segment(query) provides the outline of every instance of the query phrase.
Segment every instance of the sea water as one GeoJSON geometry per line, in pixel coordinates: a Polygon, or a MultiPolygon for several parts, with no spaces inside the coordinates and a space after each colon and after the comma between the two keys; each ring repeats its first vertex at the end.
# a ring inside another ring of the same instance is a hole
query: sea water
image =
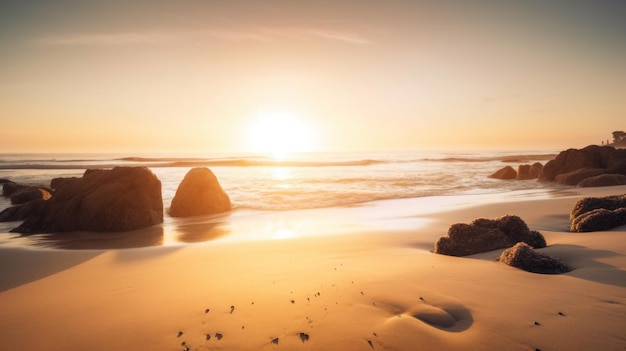
{"type": "Polygon", "coordinates": [[[443,195],[454,195],[503,192],[515,190],[543,188],[551,185],[535,181],[504,181],[488,178],[489,174],[507,165],[515,167],[520,163],[544,162],[554,157],[556,153],[544,152],[506,153],[399,152],[387,153],[317,153],[295,154],[285,159],[278,159],[265,155],[233,154],[193,155],[149,155],[140,156],[112,154],[0,154],[0,178],[6,178],[19,183],[47,185],[53,177],[81,176],[85,169],[106,168],[117,166],[144,166],[150,168],[162,182],[162,191],[165,207],[169,206],[178,185],[192,167],[207,167],[211,169],[231,199],[235,209],[281,210],[343,206],[377,200],[443,195]]]}
{"type": "MultiPolygon", "coordinates": [[[[535,180],[507,181],[489,178],[490,174],[507,165],[515,168],[520,164],[543,163],[554,158],[558,152],[548,150],[525,152],[401,152],[319,153],[293,154],[281,159],[267,155],[245,154],[187,154],[167,155],[147,154],[139,155],[117,154],[0,154],[0,178],[33,185],[48,185],[53,177],[80,177],[86,169],[109,168],[117,166],[144,166],[150,168],[162,182],[162,193],[165,211],[165,227],[197,225],[198,219],[189,219],[183,222],[169,218],[167,211],[178,186],[188,171],[195,167],[207,167],[211,169],[230,198],[234,208],[229,217],[253,213],[284,213],[295,210],[346,208],[382,200],[421,198],[434,196],[495,194],[517,191],[554,188],[555,184],[535,180]]],[[[6,233],[15,223],[0,223],[0,233],[6,233]]],[[[0,197],[0,210],[10,206],[9,199],[0,197]]],[[[199,221],[205,225],[213,221],[199,221]]]]}

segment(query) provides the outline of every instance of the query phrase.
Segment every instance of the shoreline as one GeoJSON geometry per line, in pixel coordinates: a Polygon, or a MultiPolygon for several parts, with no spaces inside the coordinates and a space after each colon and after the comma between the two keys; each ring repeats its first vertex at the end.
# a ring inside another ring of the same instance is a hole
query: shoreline
{"type": "MultiPolygon", "coordinates": [[[[407,231],[420,229],[430,221],[429,216],[503,200],[512,201],[539,198],[547,198],[568,189],[537,189],[515,190],[506,192],[453,195],[448,194],[407,198],[385,199],[332,207],[285,210],[234,209],[229,213],[215,215],[178,218],[164,214],[164,223],[146,228],[129,232],[77,232],[22,235],[18,233],[0,232],[0,247],[18,247],[22,246],[33,249],[106,250],[195,245],[200,244],[218,244],[225,242],[261,241],[325,235],[339,235],[369,231],[407,231]]],[[[22,222],[1,222],[3,228],[13,228],[22,222]]]]}
{"type": "MultiPolygon", "coordinates": [[[[318,211],[296,210],[301,229],[314,234],[262,240],[216,240],[197,244],[111,250],[68,250],[0,247],[0,263],[3,267],[0,289],[0,338],[7,349],[31,349],[99,350],[122,349],[183,350],[182,342],[192,350],[344,350],[392,350],[433,349],[522,350],[588,349],[623,350],[623,327],[626,323],[626,228],[620,227],[607,232],[567,233],[569,209],[579,197],[626,194],[626,186],[600,188],[574,188],[561,191],[521,193],[484,197],[476,202],[456,197],[450,207],[434,203],[431,198],[418,201],[387,201],[363,207],[318,211]],[[501,250],[461,258],[431,254],[435,240],[453,223],[467,222],[479,217],[491,218],[513,213],[544,235],[549,246],[538,251],[561,258],[576,269],[562,275],[542,275],[525,272],[494,261],[501,250]],[[320,219],[332,221],[331,212],[342,223],[350,222],[349,211],[369,220],[361,226],[325,227],[320,219]]],[[[248,230],[260,232],[259,222],[252,219],[248,230]]],[[[201,237],[207,228],[187,228],[201,237]]]]}

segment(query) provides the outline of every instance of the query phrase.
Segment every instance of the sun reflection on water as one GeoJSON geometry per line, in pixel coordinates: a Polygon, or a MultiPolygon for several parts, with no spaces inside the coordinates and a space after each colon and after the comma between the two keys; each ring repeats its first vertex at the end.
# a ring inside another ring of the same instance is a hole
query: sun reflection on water
{"type": "Polygon", "coordinates": [[[298,227],[300,226],[296,223],[288,221],[281,219],[275,220],[269,220],[266,225],[265,232],[269,238],[274,239],[288,239],[297,237],[300,233],[298,227]]]}
{"type": "Polygon", "coordinates": [[[277,168],[273,168],[272,173],[273,178],[277,180],[286,180],[291,178],[292,177],[290,168],[285,167],[275,167],[277,168]]]}

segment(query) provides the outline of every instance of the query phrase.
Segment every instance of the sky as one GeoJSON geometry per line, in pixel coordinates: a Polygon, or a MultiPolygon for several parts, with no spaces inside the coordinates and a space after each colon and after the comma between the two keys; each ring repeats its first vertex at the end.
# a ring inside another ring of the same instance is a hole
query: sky
{"type": "Polygon", "coordinates": [[[560,150],[609,140],[613,131],[626,129],[626,8],[626,0],[426,1],[310,1],[116,0],[68,1],[0,0],[0,152],[201,152],[313,151],[560,150]]]}

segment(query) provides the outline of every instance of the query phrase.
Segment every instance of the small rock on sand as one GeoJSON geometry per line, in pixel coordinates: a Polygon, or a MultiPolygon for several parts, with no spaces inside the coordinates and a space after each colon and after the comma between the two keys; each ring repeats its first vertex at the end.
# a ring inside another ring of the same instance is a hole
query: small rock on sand
{"type": "Polygon", "coordinates": [[[300,338],[303,343],[308,341],[310,337],[309,334],[307,334],[302,332],[298,334],[300,338]]]}

